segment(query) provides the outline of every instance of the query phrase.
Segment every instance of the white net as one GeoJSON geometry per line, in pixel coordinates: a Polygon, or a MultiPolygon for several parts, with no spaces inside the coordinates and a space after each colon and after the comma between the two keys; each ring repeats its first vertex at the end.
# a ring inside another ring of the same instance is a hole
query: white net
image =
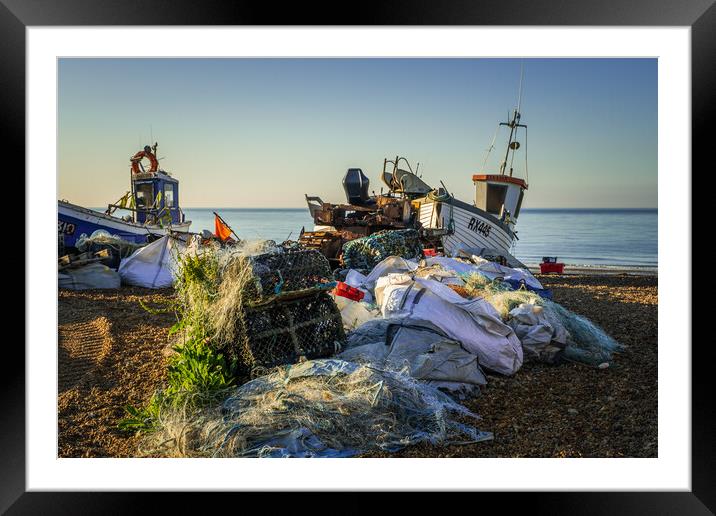
{"type": "Polygon", "coordinates": [[[478,416],[433,387],[419,382],[404,372],[386,371],[335,359],[310,361],[283,368],[241,386],[220,405],[198,410],[172,410],[161,416],[161,430],[148,436],[144,444],[145,453],[152,455],[184,457],[249,457],[309,456],[322,457],[351,456],[374,450],[392,451],[421,442],[441,444],[476,442],[492,439],[492,434],[481,431],[461,420],[478,420],[478,416]]]}

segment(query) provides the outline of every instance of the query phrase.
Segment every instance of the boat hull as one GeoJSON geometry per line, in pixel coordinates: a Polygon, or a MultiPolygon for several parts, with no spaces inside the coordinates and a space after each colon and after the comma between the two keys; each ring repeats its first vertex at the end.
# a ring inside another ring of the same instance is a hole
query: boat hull
{"type": "Polygon", "coordinates": [[[191,221],[168,226],[144,225],[138,224],[86,208],[62,201],[58,201],[58,231],[63,235],[65,247],[74,247],[78,238],[83,234],[90,235],[95,231],[101,229],[128,241],[136,243],[146,243],[152,237],[162,236],[171,231],[188,232],[191,221]]]}
{"type": "Polygon", "coordinates": [[[420,205],[419,219],[424,228],[449,229],[448,233],[441,238],[445,252],[451,255],[461,248],[489,249],[510,255],[513,244],[516,238],[514,232],[505,224],[495,217],[480,209],[458,200],[452,199],[448,201],[435,201],[428,198],[420,205]]]}

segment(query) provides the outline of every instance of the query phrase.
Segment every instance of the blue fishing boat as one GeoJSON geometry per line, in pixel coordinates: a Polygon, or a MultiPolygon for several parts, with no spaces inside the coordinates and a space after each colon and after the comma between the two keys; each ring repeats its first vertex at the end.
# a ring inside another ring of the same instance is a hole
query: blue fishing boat
{"type": "Polygon", "coordinates": [[[151,147],[147,146],[130,158],[131,190],[116,202],[108,205],[107,210],[101,212],[73,204],[65,200],[58,200],[58,231],[63,238],[65,247],[73,247],[82,234],[89,236],[97,230],[104,230],[125,240],[135,243],[146,243],[166,234],[171,231],[187,232],[192,221],[186,221],[179,204],[179,181],[160,168],[156,153],[157,144],[151,147]],[[149,160],[149,166],[145,168],[144,159],[149,160]],[[125,214],[120,216],[117,212],[125,214]]]}

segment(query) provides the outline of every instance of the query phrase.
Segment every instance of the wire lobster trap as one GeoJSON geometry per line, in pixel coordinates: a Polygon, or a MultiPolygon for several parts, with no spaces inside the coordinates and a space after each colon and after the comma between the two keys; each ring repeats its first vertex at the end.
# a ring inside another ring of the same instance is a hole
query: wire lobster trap
{"type": "Polygon", "coordinates": [[[270,252],[249,257],[255,281],[255,304],[260,304],[265,301],[278,297],[283,298],[296,298],[322,290],[327,290],[335,286],[330,265],[326,257],[316,249],[284,248],[279,252],[270,252]]]}
{"type": "Polygon", "coordinates": [[[377,232],[365,237],[352,240],[344,244],[342,258],[345,268],[367,271],[371,270],[384,259],[390,256],[398,256],[408,259],[418,259],[423,257],[423,249],[419,237],[419,233],[414,229],[405,229],[401,230],[386,230],[377,232]]]}
{"type": "Polygon", "coordinates": [[[297,298],[285,298],[277,299],[270,303],[246,308],[237,321],[237,342],[228,350],[231,357],[237,359],[240,371],[253,377],[262,374],[264,370],[280,365],[296,363],[304,359],[322,358],[332,356],[341,350],[345,344],[346,339],[340,312],[335,303],[328,293],[320,291],[309,295],[297,298]]]}

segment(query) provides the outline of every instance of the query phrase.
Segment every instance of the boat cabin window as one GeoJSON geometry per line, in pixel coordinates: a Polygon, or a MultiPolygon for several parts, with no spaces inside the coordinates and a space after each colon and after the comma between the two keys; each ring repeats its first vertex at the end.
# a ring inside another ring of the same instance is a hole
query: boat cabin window
{"type": "Polygon", "coordinates": [[[486,211],[489,213],[499,215],[502,207],[504,203],[507,191],[507,185],[497,185],[488,183],[487,188],[486,211]]]}
{"type": "Polygon", "coordinates": [[[136,184],[136,204],[138,208],[148,208],[152,206],[154,201],[153,189],[153,185],[150,183],[146,183],[142,184],[136,184]]]}
{"type": "Polygon", "coordinates": [[[514,219],[518,219],[520,211],[524,195],[524,190],[521,190],[519,196],[514,215],[514,219]]]}
{"type": "Polygon", "coordinates": [[[170,183],[166,183],[164,186],[165,207],[170,208],[175,207],[174,198],[174,185],[170,183]]]}

